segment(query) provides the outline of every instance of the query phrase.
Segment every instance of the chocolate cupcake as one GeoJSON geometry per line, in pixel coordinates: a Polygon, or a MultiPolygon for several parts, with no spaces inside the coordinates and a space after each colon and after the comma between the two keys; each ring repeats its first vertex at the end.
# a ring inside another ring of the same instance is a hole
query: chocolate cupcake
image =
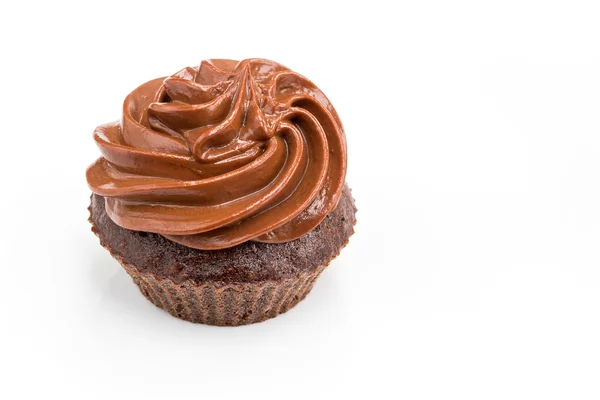
{"type": "Polygon", "coordinates": [[[123,266],[148,300],[175,316],[189,321],[217,325],[241,325],[265,320],[288,310],[305,297],[322,271],[347,243],[356,221],[354,202],[345,181],[347,157],[344,132],[337,113],[326,97],[312,82],[278,63],[261,59],[203,61],[199,67],[188,67],[171,76],[150,81],[137,88],[125,99],[121,121],[98,126],[93,135],[103,155],[87,169],[87,180],[91,190],[90,222],[101,243],[123,266]]]}

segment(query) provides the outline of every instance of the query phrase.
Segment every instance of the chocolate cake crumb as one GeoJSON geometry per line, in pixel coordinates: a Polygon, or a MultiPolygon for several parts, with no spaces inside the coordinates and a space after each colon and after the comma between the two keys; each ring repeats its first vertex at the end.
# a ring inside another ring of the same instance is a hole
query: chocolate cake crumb
{"type": "Polygon", "coordinates": [[[281,281],[313,270],[328,263],[332,258],[336,257],[354,232],[356,208],[349,187],[346,185],[337,207],[313,230],[296,240],[287,243],[271,244],[248,241],[237,246],[220,250],[202,250],[190,248],[171,241],[158,234],[128,230],[115,224],[106,213],[104,197],[92,193],[90,209],[92,229],[98,236],[103,246],[124,263],[135,266],[141,273],[150,273],[159,279],[169,279],[176,283],[191,281],[198,285],[207,282],[226,284],[273,281],[281,281]]]}

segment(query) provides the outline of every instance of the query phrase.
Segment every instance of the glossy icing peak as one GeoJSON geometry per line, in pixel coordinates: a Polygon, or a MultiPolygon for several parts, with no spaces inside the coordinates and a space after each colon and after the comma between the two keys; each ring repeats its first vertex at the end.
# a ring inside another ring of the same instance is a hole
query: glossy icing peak
{"type": "Polygon", "coordinates": [[[93,136],[103,155],[87,169],[87,180],[92,191],[105,197],[107,213],[114,222],[127,229],[159,233],[171,240],[194,248],[210,250],[230,247],[249,240],[276,243],[294,240],[316,227],[337,204],[343,189],[346,170],[346,145],[342,125],[334,108],[322,92],[308,79],[275,62],[262,59],[248,59],[240,62],[231,60],[204,60],[199,67],[188,67],[171,76],[150,81],[135,89],[124,101],[122,120],[97,127],[93,136]]]}

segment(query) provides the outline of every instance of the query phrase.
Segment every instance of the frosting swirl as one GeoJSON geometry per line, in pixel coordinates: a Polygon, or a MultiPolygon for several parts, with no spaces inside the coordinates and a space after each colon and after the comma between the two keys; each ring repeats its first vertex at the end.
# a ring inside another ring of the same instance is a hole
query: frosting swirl
{"type": "Polygon", "coordinates": [[[275,62],[262,59],[248,59],[243,61],[223,60],[204,60],[199,67],[188,67],[169,77],[152,80],[135,89],[124,101],[122,120],[96,127],[94,138],[103,155],[87,169],[87,180],[92,192],[105,197],[107,215],[117,224],[127,229],[159,233],[171,240],[193,248],[209,250],[230,247],[249,240],[278,243],[294,240],[316,227],[337,204],[343,189],[346,170],[346,144],[342,125],[334,108],[324,94],[308,79],[275,62]]]}

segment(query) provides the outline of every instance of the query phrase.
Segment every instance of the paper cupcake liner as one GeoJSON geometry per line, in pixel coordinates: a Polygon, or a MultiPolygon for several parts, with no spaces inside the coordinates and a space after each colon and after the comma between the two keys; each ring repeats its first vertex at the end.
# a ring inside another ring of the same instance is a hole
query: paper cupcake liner
{"type": "Polygon", "coordinates": [[[152,274],[139,271],[136,267],[125,263],[119,260],[145,297],[158,307],[163,309],[174,316],[191,322],[222,326],[236,326],[260,322],[276,316],[289,310],[306,297],[326,265],[320,266],[311,271],[304,272],[294,278],[290,278],[276,282],[243,283],[237,284],[223,284],[205,283],[198,285],[188,281],[181,283],[176,283],[168,279],[159,279],[152,274]]]}

